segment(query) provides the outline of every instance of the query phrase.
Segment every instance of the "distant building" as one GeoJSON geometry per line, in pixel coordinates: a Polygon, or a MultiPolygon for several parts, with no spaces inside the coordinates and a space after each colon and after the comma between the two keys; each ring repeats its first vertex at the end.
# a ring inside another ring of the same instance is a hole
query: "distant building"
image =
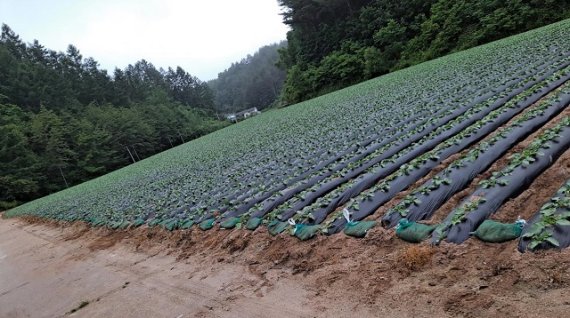
{"type": "Polygon", "coordinates": [[[234,114],[228,114],[226,117],[227,120],[234,122],[238,122],[239,120],[243,120],[249,117],[254,116],[261,113],[256,107],[254,107],[239,112],[234,114]]]}

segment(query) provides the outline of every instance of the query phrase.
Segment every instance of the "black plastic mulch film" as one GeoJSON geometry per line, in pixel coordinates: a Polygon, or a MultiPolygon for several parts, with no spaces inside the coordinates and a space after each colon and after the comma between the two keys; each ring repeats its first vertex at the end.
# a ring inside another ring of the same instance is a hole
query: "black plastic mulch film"
{"type": "Polygon", "coordinates": [[[498,210],[505,201],[516,196],[526,189],[529,185],[570,147],[570,117],[565,117],[559,124],[540,135],[524,150],[514,155],[507,166],[492,177],[479,183],[478,188],[455,208],[433,234],[432,243],[437,244],[444,239],[450,242],[459,244],[467,240],[472,232],[486,219],[498,210]]]}
{"type": "MultiPolygon", "coordinates": [[[[338,158],[351,153],[355,152],[355,149],[347,149],[347,150],[338,154],[333,154],[334,159],[329,159],[321,160],[320,163],[314,166],[304,173],[293,178],[289,178],[285,183],[277,182],[278,186],[271,182],[272,178],[268,178],[267,184],[272,185],[270,189],[260,192],[252,197],[251,192],[243,193],[237,198],[251,198],[241,202],[239,205],[231,207],[227,205],[216,210],[222,213],[227,210],[227,213],[222,214],[221,219],[225,219],[230,217],[242,215],[247,212],[253,216],[262,216],[275,208],[275,206],[283,202],[272,202],[276,194],[284,194],[290,197],[309,185],[314,181],[315,184],[322,179],[320,175],[314,180],[309,179],[301,182],[301,189],[283,189],[288,185],[314,172],[318,172],[320,170],[325,171],[329,169],[327,166],[338,158]],[[260,204],[258,203],[264,200],[264,209],[260,211],[253,207],[260,204]]],[[[518,82],[527,75],[533,73],[531,70],[529,73],[529,68],[525,68],[527,69],[517,76],[510,77],[515,79],[509,82],[503,81],[505,84],[497,86],[491,92],[478,98],[482,100],[486,97],[496,94],[506,87],[513,83],[518,82]]],[[[370,136],[363,142],[359,143],[356,153],[357,156],[363,154],[362,148],[373,141],[377,134],[368,135],[370,136]]],[[[569,54],[558,54],[555,59],[551,60],[544,64],[538,65],[537,69],[544,69],[546,64],[552,65],[553,61],[565,58],[569,54]]],[[[198,222],[215,216],[211,213],[202,214],[195,214],[194,220],[198,222]]],[[[443,100],[443,104],[448,105],[446,101],[450,101],[454,98],[452,97],[445,99],[439,99],[440,105],[443,100]]],[[[349,157],[348,159],[348,163],[354,162],[364,156],[360,156],[356,159],[349,157]]],[[[409,118],[401,122],[411,122],[410,120],[410,116],[403,118],[409,118]]],[[[422,117],[415,113],[411,113],[417,116],[411,116],[411,118],[422,117]]],[[[334,189],[339,184],[335,182],[332,184],[334,189]]],[[[449,91],[453,91],[453,87],[447,87],[449,91]]],[[[291,209],[290,213],[295,213],[295,209],[291,209]]],[[[339,167],[344,167],[347,165],[342,165],[343,161],[339,167]]],[[[489,91],[488,87],[482,91],[489,91]]],[[[319,195],[315,195],[315,198],[319,198],[319,195]]],[[[387,131],[384,131],[379,133],[382,134],[387,131]]],[[[376,145],[374,142],[371,147],[376,145]]],[[[235,197],[235,194],[229,197],[235,197]]],[[[475,94],[478,90],[474,90],[475,94]]],[[[170,216],[174,218],[174,214],[170,216]]],[[[434,115],[433,110],[431,115],[434,115]]],[[[367,148],[363,151],[366,152],[367,148]]],[[[428,113],[430,110],[428,107],[428,113]]]]}
{"type": "MultiPolygon", "coordinates": [[[[562,84],[570,78],[570,74],[567,74],[562,78],[550,83],[528,98],[520,102],[517,107],[510,109],[497,119],[489,123],[472,135],[467,137],[465,141],[451,146],[444,150],[437,160],[432,160],[424,162],[421,166],[405,175],[399,176],[389,182],[389,190],[382,189],[374,192],[371,196],[358,202],[358,210],[352,211],[352,216],[354,220],[360,220],[374,213],[378,208],[391,199],[397,194],[427,174],[436,166],[447,157],[467,148],[487,135],[503,124],[515,115],[541,98],[562,84]]],[[[337,218],[328,229],[328,233],[337,233],[342,229],[346,222],[343,218],[337,218]]],[[[558,70],[568,66],[568,63],[564,63],[560,68],[549,72],[538,80],[531,82],[532,83],[524,86],[527,89],[550,76],[558,70]]],[[[516,95],[510,93],[508,97],[502,98],[499,105],[494,105],[491,110],[485,112],[485,115],[498,108],[516,95]]],[[[388,226],[394,226],[399,218],[395,217],[395,222],[389,222],[388,226]]],[[[516,92],[521,93],[524,89],[517,89],[516,92]]],[[[483,118],[483,116],[479,116],[477,119],[483,118]]],[[[454,130],[454,134],[460,132],[454,130]]]]}
{"type": "MultiPolygon", "coordinates": [[[[465,137],[460,143],[451,145],[438,153],[438,158],[434,160],[430,160],[424,163],[420,168],[416,169],[405,176],[402,176],[392,182],[393,192],[400,192],[424,176],[436,166],[450,156],[467,148],[483,138],[548,93],[565,82],[570,78],[570,71],[566,76],[544,87],[538,92],[521,102],[514,107],[510,108],[493,120],[488,122],[482,127],[477,129],[475,133],[465,137]]],[[[315,222],[320,223],[331,212],[337,207],[349,201],[349,199],[355,196],[374,185],[378,180],[385,177],[393,171],[385,169],[381,171],[371,175],[346,191],[325,208],[313,212],[316,218],[315,222]]],[[[492,111],[488,110],[471,117],[466,121],[446,131],[437,137],[416,148],[411,152],[405,156],[398,158],[397,163],[406,162],[417,157],[426,152],[425,149],[431,149],[450,137],[459,133],[492,111]]],[[[360,215],[366,216],[372,210],[366,210],[361,212],[355,213],[355,219],[361,219],[360,215]]],[[[395,218],[389,226],[395,226],[399,218],[395,218]]],[[[372,209],[376,210],[379,206],[373,205],[372,209]]],[[[504,104],[505,99],[501,99],[501,104],[504,104]]],[[[563,107],[558,108],[560,111],[563,107]]]]}
{"type": "MultiPolygon", "coordinates": [[[[229,217],[238,216],[246,212],[259,202],[264,201],[262,209],[252,213],[252,217],[261,217],[274,209],[279,205],[306,189],[329,177],[335,172],[344,168],[350,164],[362,159],[371,154],[376,150],[385,145],[393,141],[398,137],[404,135],[410,129],[401,131],[389,139],[384,138],[381,142],[372,144],[369,148],[346,161],[339,164],[338,165],[303,182],[299,185],[292,188],[285,189],[286,185],[280,185],[269,191],[260,194],[225,214],[224,217],[229,217]],[[278,191],[279,195],[276,199],[270,197],[278,191]]],[[[434,125],[432,130],[424,130],[420,136],[416,135],[407,142],[401,143],[389,149],[389,153],[383,153],[378,157],[372,159],[349,174],[340,180],[336,179],[326,184],[315,192],[311,192],[304,200],[294,205],[289,211],[284,214],[282,219],[287,219],[297,211],[348,180],[363,173],[366,169],[390,155],[393,154],[432,131],[438,125],[434,125]]],[[[496,88],[491,92],[484,94],[473,100],[460,110],[455,110],[452,115],[446,117],[447,120],[452,117],[456,117],[470,107],[487,99],[497,94],[497,91],[501,91],[512,85],[521,82],[524,77],[519,77],[501,86],[496,88]]],[[[341,157],[352,152],[353,148],[343,152],[333,160],[327,160],[326,164],[321,164],[301,176],[305,176],[315,172],[341,157]]],[[[443,108],[431,116],[451,110],[451,106],[443,108]]],[[[541,70],[551,66],[553,62],[549,62],[540,66],[541,70]]],[[[369,138],[363,145],[369,145],[374,138],[369,138]]],[[[395,130],[391,129],[386,132],[388,135],[395,130]]],[[[567,57],[568,54],[564,54],[560,57],[567,57]]],[[[411,119],[420,117],[417,114],[411,119]]],[[[300,177],[294,179],[294,181],[299,181],[300,177]]],[[[409,119],[403,122],[412,122],[409,119]]],[[[291,185],[292,181],[286,184],[291,185]]]]}
{"type": "MultiPolygon", "coordinates": [[[[428,107],[422,106],[422,101],[416,101],[408,106],[411,109],[419,105],[424,108],[411,113],[394,126],[399,128],[397,129],[387,127],[382,131],[374,133],[363,141],[356,144],[343,151],[336,154],[330,158],[325,159],[312,167],[308,166],[308,162],[302,162],[300,164],[310,169],[297,176],[280,183],[267,191],[255,194],[252,198],[249,194],[242,193],[238,198],[239,192],[235,193],[227,197],[227,200],[235,199],[247,201],[231,209],[225,216],[230,217],[240,215],[248,210],[256,204],[269,198],[276,193],[287,188],[319,171],[329,165],[341,160],[343,157],[356,152],[356,156],[350,158],[346,161],[342,161],[336,166],[326,171],[331,171],[330,175],[334,172],[342,169],[352,162],[360,160],[382,146],[384,142],[373,144],[380,136],[385,137],[391,135],[402,129],[400,127],[408,127],[418,123],[414,122],[434,115],[434,110],[428,107]]],[[[284,202],[295,194],[303,190],[305,188],[295,187],[296,193],[289,189],[281,194],[288,197],[284,199],[281,197],[272,204],[264,204],[265,214],[276,206],[284,202]]],[[[365,127],[361,127],[358,131],[374,131],[375,122],[369,126],[365,127]]],[[[315,179],[314,178],[302,183],[312,185],[323,179],[315,179]]],[[[218,209],[221,213],[227,211],[231,207],[226,205],[218,209]]],[[[353,134],[344,139],[351,140],[358,139],[357,134],[353,134]]],[[[432,91],[430,100],[437,100],[435,92],[432,91]]],[[[451,101],[452,97],[441,102],[444,103],[451,101]]],[[[445,92],[453,91],[453,88],[447,88],[445,92]]],[[[313,155],[307,158],[313,158],[313,155]]]]}
{"type": "Polygon", "coordinates": [[[411,221],[416,221],[429,219],[437,209],[456,193],[464,189],[476,176],[484,171],[516,144],[524,139],[566,108],[570,102],[570,86],[560,95],[555,95],[559,99],[546,107],[540,115],[533,117],[502,130],[506,135],[497,135],[492,142],[477,148],[474,159],[468,157],[459,159],[425,183],[416,191],[407,197],[407,204],[402,203],[394,209],[390,210],[382,219],[383,226],[392,227],[403,217],[411,221]],[[433,180],[446,180],[435,185],[433,180]],[[401,205],[402,213],[397,209],[401,205]]]}
{"type": "Polygon", "coordinates": [[[565,248],[570,246],[570,179],[566,182],[549,201],[542,206],[540,210],[532,218],[523,229],[522,235],[518,247],[519,251],[524,252],[528,250],[534,251],[539,249],[556,248],[565,248]]]}

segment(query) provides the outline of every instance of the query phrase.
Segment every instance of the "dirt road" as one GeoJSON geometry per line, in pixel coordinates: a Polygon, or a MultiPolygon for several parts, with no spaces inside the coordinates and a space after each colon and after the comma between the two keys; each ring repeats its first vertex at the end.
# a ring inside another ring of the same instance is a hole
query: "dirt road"
{"type": "Polygon", "coordinates": [[[263,280],[252,274],[245,267],[233,264],[206,267],[186,262],[178,262],[175,257],[156,250],[154,256],[147,253],[137,253],[120,244],[109,246],[114,243],[102,240],[70,237],[68,231],[44,225],[30,225],[14,220],[0,220],[0,317],[158,317],[264,317],[273,316],[304,317],[311,316],[313,311],[304,304],[307,292],[292,281],[280,281],[268,288],[263,280]]]}
{"type": "Polygon", "coordinates": [[[159,229],[141,228],[117,231],[91,228],[83,224],[32,223],[28,220],[0,219],[0,317],[325,317],[567,317],[570,310],[570,250],[520,254],[516,249],[516,242],[501,244],[488,244],[472,239],[459,246],[444,243],[437,248],[409,244],[395,238],[392,231],[374,228],[362,241],[338,235],[301,242],[286,234],[271,238],[262,227],[254,232],[213,230],[206,232],[196,230],[169,232],[159,229]]]}

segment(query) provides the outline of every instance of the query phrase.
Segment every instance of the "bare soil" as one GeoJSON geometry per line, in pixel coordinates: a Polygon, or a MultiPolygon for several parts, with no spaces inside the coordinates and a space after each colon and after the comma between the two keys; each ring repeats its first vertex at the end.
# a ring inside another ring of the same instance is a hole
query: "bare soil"
{"type": "Polygon", "coordinates": [[[285,234],[273,238],[262,227],[254,232],[239,230],[231,231],[215,229],[207,232],[196,230],[168,232],[160,229],[142,228],[118,231],[91,228],[81,223],[63,224],[32,219],[0,220],[0,317],[343,317],[566,317],[570,308],[570,250],[520,254],[516,249],[516,242],[504,244],[488,244],[473,240],[458,246],[445,243],[438,247],[409,244],[395,238],[393,232],[379,227],[372,229],[366,238],[360,240],[338,235],[302,242],[285,234]]]}

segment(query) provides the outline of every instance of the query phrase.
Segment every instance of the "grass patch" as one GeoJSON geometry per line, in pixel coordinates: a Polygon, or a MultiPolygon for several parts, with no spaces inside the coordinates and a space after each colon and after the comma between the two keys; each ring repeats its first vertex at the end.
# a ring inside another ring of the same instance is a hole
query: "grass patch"
{"type": "Polygon", "coordinates": [[[419,269],[423,267],[430,262],[432,257],[434,253],[434,249],[429,246],[412,246],[405,249],[401,254],[399,259],[402,265],[410,270],[415,270],[419,269]]]}

